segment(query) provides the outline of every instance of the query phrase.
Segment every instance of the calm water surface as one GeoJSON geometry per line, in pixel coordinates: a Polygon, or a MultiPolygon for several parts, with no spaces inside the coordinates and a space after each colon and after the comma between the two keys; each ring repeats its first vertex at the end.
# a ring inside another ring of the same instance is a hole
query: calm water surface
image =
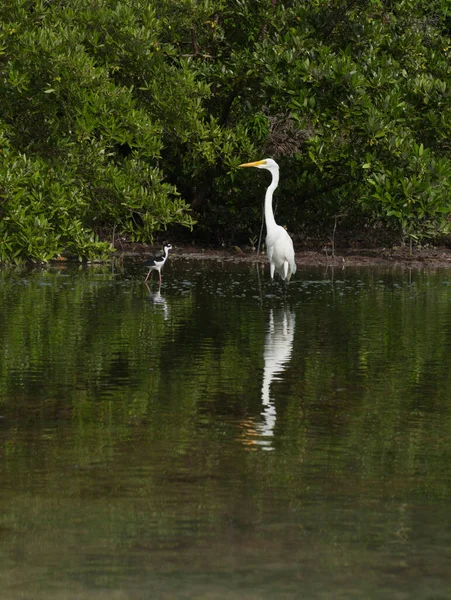
{"type": "Polygon", "coordinates": [[[0,597],[8,600],[193,598],[206,599],[450,599],[451,595],[451,271],[300,270],[284,296],[282,286],[269,284],[267,270],[218,262],[191,262],[171,257],[164,271],[162,288],[144,285],[145,270],[140,264],[0,272],[0,597]]]}

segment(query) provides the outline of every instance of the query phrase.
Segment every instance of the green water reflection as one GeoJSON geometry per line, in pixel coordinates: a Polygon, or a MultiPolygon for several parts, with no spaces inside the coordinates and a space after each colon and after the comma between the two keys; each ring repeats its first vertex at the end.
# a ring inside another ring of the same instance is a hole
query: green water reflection
{"type": "Polygon", "coordinates": [[[451,272],[350,270],[300,271],[286,293],[253,266],[171,259],[165,270],[162,288],[144,286],[141,264],[0,272],[0,579],[4,598],[64,599],[221,598],[391,598],[449,598],[451,594],[451,302],[451,272]]]}

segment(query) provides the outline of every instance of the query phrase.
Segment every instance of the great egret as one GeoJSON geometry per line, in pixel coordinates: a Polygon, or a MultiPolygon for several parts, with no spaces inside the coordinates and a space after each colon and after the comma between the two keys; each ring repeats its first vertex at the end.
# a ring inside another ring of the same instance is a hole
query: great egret
{"type": "Polygon", "coordinates": [[[168,257],[169,250],[172,250],[172,244],[168,244],[164,246],[164,256],[157,256],[149,259],[146,264],[149,268],[149,271],[146,277],[145,281],[146,283],[152,271],[157,270],[159,275],[159,280],[160,286],[162,281],[161,274],[161,270],[165,263],[168,257]]]}
{"type": "Polygon", "coordinates": [[[273,211],[272,204],[273,194],[278,185],[279,177],[279,165],[272,159],[264,159],[258,161],[242,164],[238,167],[254,167],[269,170],[272,176],[272,181],[266,192],[265,199],[265,218],[267,233],[265,241],[268,259],[270,264],[270,274],[273,280],[275,271],[283,280],[288,283],[291,277],[296,271],[295,257],[292,239],[287,232],[282,226],[276,224],[273,211]]]}

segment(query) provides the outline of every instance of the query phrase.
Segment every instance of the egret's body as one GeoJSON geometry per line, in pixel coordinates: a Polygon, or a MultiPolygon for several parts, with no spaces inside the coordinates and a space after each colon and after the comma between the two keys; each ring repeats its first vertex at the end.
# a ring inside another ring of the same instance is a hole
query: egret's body
{"type": "Polygon", "coordinates": [[[289,282],[291,276],[295,274],[296,268],[294,249],[292,239],[284,228],[276,223],[274,216],[272,204],[273,194],[278,185],[279,179],[279,168],[277,163],[272,159],[265,159],[259,161],[238,165],[241,167],[253,167],[262,168],[270,171],[272,176],[272,180],[270,185],[267,189],[265,197],[265,206],[264,210],[267,234],[265,241],[268,259],[270,264],[270,273],[272,280],[276,271],[284,282],[289,282]]]}
{"type": "Polygon", "coordinates": [[[156,270],[159,275],[159,282],[161,285],[162,279],[161,274],[161,270],[165,263],[168,257],[169,250],[173,249],[170,243],[164,246],[164,255],[151,258],[147,262],[147,266],[149,267],[149,271],[146,277],[145,281],[146,283],[152,271],[156,270]]]}

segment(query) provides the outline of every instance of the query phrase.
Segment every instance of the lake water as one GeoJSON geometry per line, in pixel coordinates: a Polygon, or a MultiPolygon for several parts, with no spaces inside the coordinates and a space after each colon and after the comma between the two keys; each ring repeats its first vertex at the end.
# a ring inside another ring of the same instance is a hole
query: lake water
{"type": "Polygon", "coordinates": [[[148,290],[144,284],[145,268],[137,263],[84,267],[70,266],[0,272],[0,597],[7,600],[250,599],[450,599],[451,595],[451,271],[384,271],[369,269],[299,270],[286,292],[278,281],[271,286],[267,269],[218,261],[188,261],[171,257],[163,272],[163,285],[159,293],[155,274],[148,290]]]}

